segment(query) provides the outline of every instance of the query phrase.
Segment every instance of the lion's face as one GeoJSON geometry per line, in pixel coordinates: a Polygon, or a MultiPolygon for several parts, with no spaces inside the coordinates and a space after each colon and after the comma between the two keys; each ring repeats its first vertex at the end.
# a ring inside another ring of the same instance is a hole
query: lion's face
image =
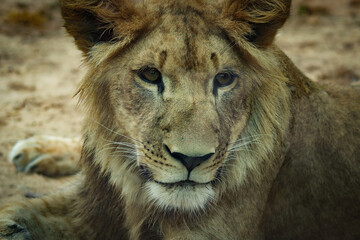
{"type": "Polygon", "coordinates": [[[80,89],[83,100],[89,110],[85,149],[95,150],[95,155],[90,157],[105,171],[110,175],[110,182],[119,187],[125,198],[140,202],[144,201],[155,203],[158,208],[192,211],[203,209],[211,202],[215,202],[226,188],[234,189],[250,175],[258,179],[266,168],[266,159],[286,124],[282,124],[288,116],[276,114],[277,110],[287,108],[287,92],[283,90],[284,83],[270,46],[278,28],[282,25],[288,15],[289,3],[265,1],[261,2],[249,1],[214,1],[210,4],[206,1],[162,1],[152,0],[143,5],[130,1],[115,1],[110,4],[74,4],[70,1],[64,0],[62,4],[63,15],[68,32],[73,35],[78,46],[86,54],[90,69],[80,89]],[[146,200],[137,200],[140,191],[146,200]],[[248,141],[253,141],[251,146],[246,145],[248,141]],[[95,25],[99,28],[89,32],[95,25]],[[84,18],[90,24],[84,25],[84,18]]]}
{"type": "Polygon", "coordinates": [[[145,186],[150,198],[156,201],[160,206],[187,209],[191,210],[204,207],[207,202],[216,196],[216,183],[227,172],[223,169],[228,161],[229,149],[245,125],[248,114],[244,107],[246,94],[247,71],[245,65],[234,51],[230,42],[211,29],[199,18],[187,19],[186,24],[180,17],[168,16],[163,23],[142,40],[136,43],[124,54],[111,60],[106,70],[110,84],[110,97],[119,131],[134,139],[133,143],[136,147],[136,159],[141,175],[146,181],[145,186]]]}

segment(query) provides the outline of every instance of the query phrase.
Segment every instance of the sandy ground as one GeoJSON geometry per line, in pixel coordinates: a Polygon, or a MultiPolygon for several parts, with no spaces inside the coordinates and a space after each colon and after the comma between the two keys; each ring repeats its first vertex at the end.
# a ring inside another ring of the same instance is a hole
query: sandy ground
{"type": "MultiPolygon", "coordinates": [[[[71,38],[67,36],[63,28],[56,1],[52,0],[3,0],[0,7],[0,21],[4,22],[0,27],[0,204],[24,198],[24,193],[31,192],[46,194],[66,184],[71,184],[73,177],[54,179],[48,178],[38,175],[28,175],[16,172],[12,164],[7,160],[7,156],[12,146],[17,140],[39,134],[44,134],[69,137],[79,136],[81,132],[82,110],[76,107],[77,100],[73,96],[77,86],[86,69],[81,66],[81,54],[75,47],[71,38]]],[[[279,33],[277,43],[293,60],[298,67],[314,80],[321,81],[336,82],[343,85],[360,86],[360,0],[294,0],[293,15],[283,30],[279,33]]]]}

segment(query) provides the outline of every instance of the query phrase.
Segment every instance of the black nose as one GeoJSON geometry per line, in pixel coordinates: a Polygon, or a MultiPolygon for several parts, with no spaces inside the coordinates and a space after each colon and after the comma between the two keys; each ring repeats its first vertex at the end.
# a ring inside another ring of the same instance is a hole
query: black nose
{"type": "Polygon", "coordinates": [[[172,153],[169,148],[165,145],[165,148],[171,156],[175,159],[179,161],[188,169],[189,173],[196,167],[200,165],[203,162],[209,159],[215,153],[209,153],[205,155],[201,156],[188,156],[184,154],[178,152],[174,152],[172,153]]]}

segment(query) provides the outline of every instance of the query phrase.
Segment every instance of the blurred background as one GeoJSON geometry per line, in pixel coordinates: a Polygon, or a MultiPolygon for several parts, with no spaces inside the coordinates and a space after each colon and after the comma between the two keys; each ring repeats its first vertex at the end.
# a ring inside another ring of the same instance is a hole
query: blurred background
{"type": "MultiPolygon", "coordinates": [[[[70,184],[73,177],[54,179],[47,178],[36,174],[28,175],[17,173],[7,158],[8,153],[17,140],[40,134],[70,137],[80,136],[83,113],[76,105],[76,100],[73,96],[85,70],[81,65],[81,53],[76,49],[72,39],[67,35],[62,27],[62,21],[57,0],[2,0],[0,7],[0,62],[0,205],[6,202],[24,198],[24,194],[29,192],[42,194],[51,192],[63,185],[70,184]]],[[[324,82],[333,82],[360,88],[360,0],[293,0],[292,14],[288,22],[278,35],[276,42],[290,57],[300,69],[315,81],[324,82]]]]}

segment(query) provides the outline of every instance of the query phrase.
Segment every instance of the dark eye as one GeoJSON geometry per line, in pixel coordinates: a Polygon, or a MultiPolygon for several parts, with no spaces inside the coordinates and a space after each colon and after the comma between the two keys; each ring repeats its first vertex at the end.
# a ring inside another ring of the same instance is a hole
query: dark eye
{"type": "Polygon", "coordinates": [[[214,83],[215,87],[224,87],[230,85],[234,80],[234,75],[230,73],[226,72],[222,72],[217,74],[214,79],[214,83]]]}
{"type": "Polygon", "coordinates": [[[142,69],[138,72],[138,76],[143,80],[150,83],[157,84],[161,82],[162,78],[160,71],[155,68],[147,68],[149,67],[142,69]]]}

